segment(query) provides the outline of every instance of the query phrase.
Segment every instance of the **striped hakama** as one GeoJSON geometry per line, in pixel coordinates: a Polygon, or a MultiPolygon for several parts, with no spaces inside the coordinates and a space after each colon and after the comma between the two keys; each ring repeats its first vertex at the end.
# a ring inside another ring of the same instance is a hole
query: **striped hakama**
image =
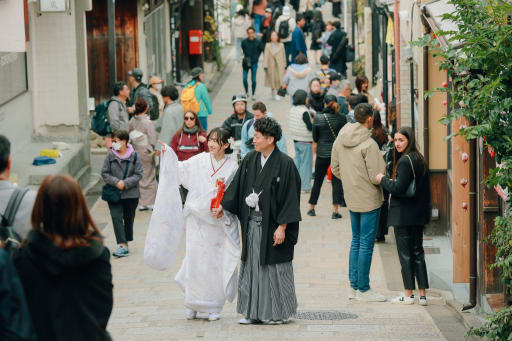
{"type": "Polygon", "coordinates": [[[260,265],[260,249],[262,234],[262,212],[252,212],[249,219],[247,242],[247,260],[241,264],[239,282],[239,289],[237,307],[237,312],[249,319],[263,321],[274,321],[285,320],[295,315],[297,308],[297,301],[295,292],[293,268],[291,262],[269,265],[260,265]]]}

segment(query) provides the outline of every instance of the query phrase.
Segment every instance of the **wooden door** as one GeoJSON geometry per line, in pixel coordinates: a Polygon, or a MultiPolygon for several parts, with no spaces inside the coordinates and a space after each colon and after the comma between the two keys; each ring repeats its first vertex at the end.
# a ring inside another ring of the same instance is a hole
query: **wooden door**
{"type": "MultiPolygon", "coordinates": [[[[109,84],[108,36],[107,3],[105,0],[93,0],[93,10],[86,13],[88,56],[89,82],[89,96],[95,98],[96,104],[109,98],[112,94],[109,84]]],[[[138,33],[137,24],[137,0],[115,1],[116,23],[116,62],[117,80],[126,82],[128,70],[138,66],[138,41],[137,37],[138,33]]]]}

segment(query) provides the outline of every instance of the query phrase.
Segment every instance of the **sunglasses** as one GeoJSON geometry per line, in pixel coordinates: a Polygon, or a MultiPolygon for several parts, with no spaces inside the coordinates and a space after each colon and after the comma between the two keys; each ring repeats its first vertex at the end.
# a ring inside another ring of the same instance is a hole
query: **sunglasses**
{"type": "Polygon", "coordinates": [[[185,120],[195,121],[195,117],[184,117],[185,120]]]}

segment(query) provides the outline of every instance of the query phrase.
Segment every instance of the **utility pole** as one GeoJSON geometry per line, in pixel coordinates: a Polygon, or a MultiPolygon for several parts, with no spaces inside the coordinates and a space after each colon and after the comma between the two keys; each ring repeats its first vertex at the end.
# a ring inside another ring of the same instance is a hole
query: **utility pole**
{"type": "Polygon", "coordinates": [[[108,4],[108,43],[109,73],[109,82],[110,90],[111,92],[117,79],[116,74],[116,38],[115,15],[115,0],[107,0],[108,4]]]}
{"type": "Polygon", "coordinates": [[[399,7],[399,0],[394,0],[394,29],[395,51],[395,66],[396,80],[395,84],[396,88],[396,112],[397,128],[401,128],[401,102],[400,79],[400,30],[399,7]]]}

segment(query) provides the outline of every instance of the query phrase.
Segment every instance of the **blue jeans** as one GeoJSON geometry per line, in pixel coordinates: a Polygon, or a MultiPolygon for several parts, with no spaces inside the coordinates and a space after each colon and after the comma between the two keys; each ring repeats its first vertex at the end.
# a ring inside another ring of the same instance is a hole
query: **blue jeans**
{"type": "Polygon", "coordinates": [[[261,32],[261,26],[264,20],[264,16],[258,14],[254,14],[254,19],[255,33],[258,34],[261,32]]]}
{"type": "Polygon", "coordinates": [[[301,190],[311,190],[312,168],[312,162],[313,158],[312,149],[312,143],[298,142],[294,142],[295,154],[295,164],[298,170],[300,176],[301,182],[301,190]]]}
{"type": "Polygon", "coordinates": [[[256,75],[258,66],[257,62],[256,64],[252,64],[250,69],[243,69],[243,83],[245,90],[246,93],[249,93],[248,88],[248,74],[250,70],[251,72],[251,77],[252,95],[256,94],[255,93],[256,87],[256,75]]]}
{"type": "Polygon", "coordinates": [[[206,116],[204,117],[198,117],[201,125],[204,130],[207,131],[208,129],[208,117],[206,116]]]}
{"type": "Polygon", "coordinates": [[[284,43],[285,51],[286,60],[287,66],[294,62],[295,61],[291,60],[292,48],[292,42],[290,41],[291,42],[286,42],[284,43]]]}
{"type": "Polygon", "coordinates": [[[349,260],[349,277],[351,288],[364,292],[370,289],[369,280],[369,275],[372,259],[373,252],[380,212],[380,208],[369,212],[358,213],[350,211],[350,216],[352,228],[352,239],[349,260]]]}

